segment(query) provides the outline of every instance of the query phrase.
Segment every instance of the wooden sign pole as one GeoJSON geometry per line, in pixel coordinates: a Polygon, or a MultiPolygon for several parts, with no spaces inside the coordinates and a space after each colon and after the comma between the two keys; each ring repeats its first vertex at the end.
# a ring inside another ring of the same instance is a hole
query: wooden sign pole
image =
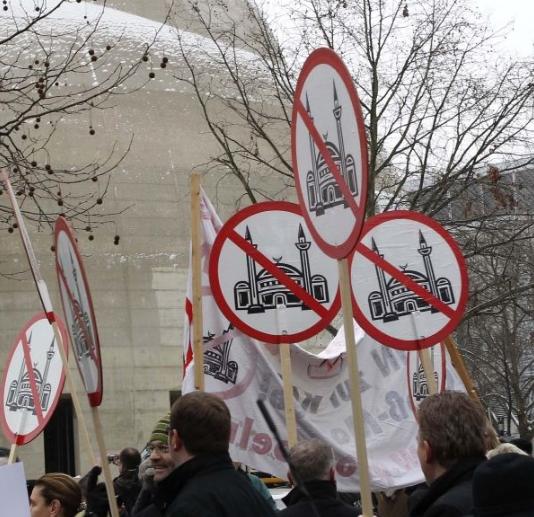
{"type": "Polygon", "coordinates": [[[279,346],[281,361],[282,378],[283,384],[284,405],[287,434],[289,448],[293,447],[297,442],[297,427],[294,403],[291,361],[291,344],[280,344],[279,346]]]}
{"type": "Polygon", "coordinates": [[[436,380],[434,376],[434,368],[430,357],[429,348],[419,349],[418,352],[419,359],[423,367],[428,388],[430,394],[436,394],[438,391],[436,380]]]}
{"type": "MultiPolygon", "coordinates": [[[[425,377],[427,383],[428,391],[430,395],[437,393],[438,389],[436,381],[434,375],[434,368],[430,357],[429,348],[417,348],[418,356],[424,371],[425,377]]],[[[414,316],[413,313],[410,313],[411,320],[415,338],[415,339],[419,345],[420,336],[418,334],[414,316]]]]}
{"type": "Polygon", "coordinates": [[[452,364],[458,373],[471,399],[479,403],[481,403],[479,396],[461,355],[455,342],[451,336],[445,338],[444,343],[450,356],[452,364]]]}
{"type": "Polygon", "coordinates": [[[97,464],[90,438],[85,418],[81,407],[79,398],[76,391],[69,368],[68,359],[66,352],[65,344],[62,339],[62,337],[56,322],[54,321],[50,324],[52,325],[55,337],[58,344],[58,348],[65,372],[65,378],[68,390],[69,390],[75,411],[76,417],[79,423],[87,450],[90,458],[92,466],[97,464]]]}
{"type": "Polygon", "coordinates": [[[99,413],[98,407],[91,407],[95,433],[99,450],[102,470],[104,478],[110,511],[112,517],[119,517],[119,514],[116,497],[108,461],[107,460],[107,453],[103,435],[103,431],[99,413]]]}
{"type": "Polygon", "coordinates": [[[30,267],[33,273],[38,292],[43,293],[40,297],[45,312],[53,329],[58,348],[65,372],[66,383],[72,399],[77,419],[81,428],[87,450],[93,465],[97,463],[91,443],[86,423],[75,387],[69,370],[65,344],[62,339],[61,334],[54,319],[54,312],[46,284],[42,278],[39,267],[23,218],[10,182],[8,173],[6,169],[0,169],[0,175],[4,182],[19,228],[22,241],[27,254],[30,267]]]}
{"type": "Polygon", "coordinates": [[[347,354],[352,405],[353,423],[357,454],[363,517],[373,517],[373,510],[366,444],[359,371],[354,331],[352,303],[350,291],[350,276],[348,259],[344,258],[338,261],[339,271],[339,283],[341,296],[347,354]]]}
{"type": "Polygon", "coordinates": [[[202,277],[201,262],[202,258],[201,225],[200,198],[200,173],[192,173],[191,178],[191,227],[192,251],[191,255],[192,259],[192,298],[193,330],[192,334],[194,362],[194,378],[195,390],[204,391],[204,375],[203,336],[202,291],[201,281],[202,277]]]}

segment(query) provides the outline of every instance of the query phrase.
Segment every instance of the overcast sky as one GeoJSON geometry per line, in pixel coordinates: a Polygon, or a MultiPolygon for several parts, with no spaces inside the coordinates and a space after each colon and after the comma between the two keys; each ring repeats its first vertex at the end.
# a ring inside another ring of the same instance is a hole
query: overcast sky
{"type": "Polygon", "coordinates": [[[512,28],[503,46],[512,52],[516,52],[521,56],[525,56],[533,52],[534,36],[534,0],[475,0],[475,2],[483,13],[488,16],[493,28],[497,29],[505,26],[509,23],[512,23],[512,28]]]}

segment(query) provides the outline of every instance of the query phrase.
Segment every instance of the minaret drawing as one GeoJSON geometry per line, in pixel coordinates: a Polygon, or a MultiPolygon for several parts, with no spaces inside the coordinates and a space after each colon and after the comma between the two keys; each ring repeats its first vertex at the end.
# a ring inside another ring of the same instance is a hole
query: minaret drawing
{"type": "MultiPolygon", "coordinates": [[[[259,300],[258,293],[256,264],[254,260],[247,254],[247,266],[250,288],[251,300],[251,304],[247,311],[250,313],[260,313],[264,312],[264,308],[259,304],[259,300]]],[[[249,242],[257,250],[257,244],[253,243],[250,231],[247,225],[245,235],[245,240],[249,242]]]]}
{"type": "MultiPolygon", "coordinates": [[[[319,184],[320,179],[319,174],[317,167],[317,157],[315,149],[315,144],[310,133],[309,138],[310,153],[312,160],[313,188],[313,199],[309,199],[310,206],[313,208],[317,216],[324,215],[324,208],[320,193],[319,184]]],[[[306,109],[309,117],[313,121],[311,113],[309,101],[307,93],[306,94],[306,109]]]]}
{"type": "MultiPolygon", "coordinates": [[[[427,245],[426,239],[424,237],[421,230],[419,230],[419,240],[420,246],[418,251],[423,257],[424,264],[427,277],[429,281],[431,292],[434,296],[438,296],[438,292],[435,275],[430,257],[430,255],[432,252],[432,247],[427,245]]],[[[436,312],[438,310],[432,307],[431,312],[436,312]]]]}
{"type": "Polygon", "coordinates": [[[301,224],[299,224],[298,241],[294,244],[300,252],[300,256],[304,286],[305,291],[312,295],[311,286],[311,273],[308,252],[311,245],[311,241],[307,241],[301,224]]]}
{"type": "MultiPolygon", "coordinates": [[[[334,106],[333,113],[336,120],[336,125],[341,169],[341,173],[348,185],[351,192],[356,196],[358,192],[357,186],[353,180],[353,175],[348,175],[347,168],[346,158],[342,128],[341,123],[342,108],[339,102],[335,82],[333,79],[333,90],[334,106]]],[[[344,206],[347,206],[346,201],[344,206]]]]}
{"type": "Polygon", "coordinates": [[[75,346],[78,357],[88,356],[92,355],[93,342],[91,332],[88,314],[83,305],[83,298],[81,294],[77,273],[77,269],[74,265],[74,261],[70,247],[69,250],[69,254],[73,276],[77,294],[77,299],[72,300],[74,308],[74,324],[75,346]]]}
{"type": "MultiPolygon", "coordinates": [[[[390,298],[389,293],[386,287],[386,283],[384,271],[375,264],[375,269],[379,283],[380,291],[383,295],[383,299],[385,308],[385,313],[382,318],[384,322],[386,322],[398,320],[398,316],[393,312],[390,298]]],[[[372,237],[372,249],[380,258],[384,258],[384,255],[380,253],[375,241],[372,237]]]]}
{"type": "MultiPolygon", "coordinates": [[[[306,188],[309,210],[319,216],[324,214],[326,210],[341,205],[346,208],[348,204],[337,179],[335,178],[325,157],[322,153],[316,151],[316,143],[309,133],[309,142],[311,167],[306,173],[306,188]]],[[[342,121],[341,121],[343,110],[339,98],[335,82],[333,81],[333,92],[332,99],[333,105],[332,114],[336,125],[337,143],[328,140],[328,132],[323,133],[323,142],[330,159],[329,163],[333,162],[347,185],[352,196],[357,196],[358,190],[355,160],[353,155],[346,150],[344,141],[342,121]]],[[[309,118],[313,121],[309,99],[306,92],[306,110],[309,118]]],[[[318,121],[325,125],[327,120],[318,121]]]]}

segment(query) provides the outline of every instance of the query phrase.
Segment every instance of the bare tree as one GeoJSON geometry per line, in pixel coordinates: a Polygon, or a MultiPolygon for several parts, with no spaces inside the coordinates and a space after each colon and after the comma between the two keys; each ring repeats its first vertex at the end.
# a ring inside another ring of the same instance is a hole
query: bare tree
{"type": "MultiPolygon", "coordinates": [[[[84,163],[66,163],[60,150],[70,120],[87,121],[87,139],[97,132],[91,121],[94,112],[111,107],[113,97],[143,86],[150,78],[147,72],[142,80],[131,81],[144,63],[150,60],[148,55],[153,39],[125,60],[122,46],[123,35],[110,33],[105,26],[106,1],[99,5],[78,0],[13,0],[4,3],[0,23],[0,166],[9,169],[12,183],[25,216],[41,224],[51,224],[59,214],[63,214],[77,226],[91,231],[91,226],[110,216],[100,210],[109,182],[109,176],[128,152],[129,146],[120,149],[112,141],[103,158],[84,163]]],[[[15,219],[4,195],[0,200],[0,227],[13,232],[15,219]]]]}
{"type": "MultiPolygon", "coordinates": [[[[487,319],[503,318],[511,331],[525,320],[510,316],[516,305],[533,294],[533,279],[522,274],[512,283],[503,272],[512,261],[520,272],[533,265],[516,261],[516,254],[524,257],[532,239],[534,182],[527,178],[534,166],[534,153],[531,146],[534,126],[534,59],[517,60],[496,53],[496,47],[506,31],[492,31],[482,22],[480,13],[465,0],[303,0],[299,2],[262,0],[249,8],[245,19],[237,18],[226,0],[212,0],[202,3],[184,0],[174,8],[171,19],[190,22],[190,26],[207,37],[211,44],[193,46],[178,37],[185,70],[176,79],[190,85],[220,151],[208,164],[220,173],[221,180],[229,173],[237,178],[251,203],[273,196],[264,186],[264,178],[274,176],[282,186],[276,197],[292,196],[293,180],[290,152],[290,127],[294,90],[300,67],[311,50],[324,45],[340,54],[351,71],[360,96],[367,132],[369,171],[367,214],[400,208],[420,211],[440,220],[460,242],[470,268],[470,306],[466,316],[471,330],[478,325],[479,336],[489,330],[487,319]],[[197,67],[199,56],[212,67],[197,67]]],[[[513,341],[518,350],[529,352],[519,331],[513,341]]],[[[531,389],[522,383],[516,392],[528,398],[531,389]]],[[[500,374],[508,374],[503,362],[494,366],[500,374]]],[[[521,411],[516,397],[512,410],[521,411]]],[[[488,345],[488,359],[496,352],[488,345]]],[[[506,345],[499,353],[511,354],[506,345]]]]}

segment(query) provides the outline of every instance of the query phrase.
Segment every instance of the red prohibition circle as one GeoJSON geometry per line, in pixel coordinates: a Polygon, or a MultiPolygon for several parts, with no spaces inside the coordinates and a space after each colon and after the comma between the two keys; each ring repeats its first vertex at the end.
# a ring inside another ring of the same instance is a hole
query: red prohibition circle
{"type": "MultiPolygon", "coordinates": [[[[63,366],[59,383],[54,397],[51,403],[46,415],[34,430],[25,435],[19,435],[11,431],[6,418],[5,413],[4,399],[5,393],[4,388],[14,355],[19,346],[25,337],[27,332],[33,325],[42,320],[51,325],[46,312],[40,312],[33,316],[24,326],[20,331],[15,339],[6,362],[3,378],[0,387],[0,399],[2,402],[2,409],[0,412],[0,425],[5,435],[11,443],[19,445],[24,445],[30,442],[38,436],[46,426],[53,415],[62,393],[65,380],[65,367],[63,366]]],[[[57,323],[63,344],[66,356],[68,356],[68,336],[65,325],[61,319],[56,316],[55,323],[57,323]]],[[[57,347],[61,346],[58,342],[57,347]]]]}
{"type": "Polygon", "coordinates": [[[340,310],[339,284],[337,288],[335,297],[329,309],[325,309],[326,314],[317,322],[307,329],[291,334],[285,334],[281,335],[264,332],[254,328],[240,318],[232,309],[227,302],[222,290],[219,275],[219,264],[222,250],[225,244],[238,225],[248,218],[256,214],[271,211],[282,211],[289,212],[302,217],[302,211],[298,205],[283,201],[272,201],[254,204],[238,212],[226,222],[218,233],[210,253],[209,274],[211,290],[219,308],[224,315],[234,326],[245,334],[266,343],[279,344],[288,344],[303,341],[312,337],[326,327],[340,310]]]}
{"type": "Polygon", "coordinates": [[[366,207],[368,175],[368,165],[367,160],[368,154],[364,121],[360,101],[349,71],[339,56],[332,50],[328,48],[319,48],[311,53],[305,62],[301,71],[297,82],[292,113],[291,134],[292,165],[299,202],[305,219],[315,241],[324,252],[331,257],[339,259],[349,256],[358,241],[364,224],[366,207]],[[303,107],[300,98],[307,79],[311,72],[319,65],[327,65],[334,69],[343,83],[349,95],[358,130],[360,155],[361,185],[359,204],[355,207],[349,200],[348,204],[351,208],[355,218],[355,225],[344,243],[336,245],[330,244],[321,234],[315,226],[313,219],[306,208],[305,197],[305,191],[301,184],[299,169],[297,147],[297,119],[303,116],[302,111],[303,107]]]}
{"type": "MultiPolygon", "coordinates": [[[[88,303],[88,307],[94,339],[94,345],[96,352],[96,357],[92,356],[98,369],[98,383],[97,390],[91,393],[87,393],[91,407],[96,407],[101,404],[103,395],[103,381],[100,345],[93,304],[88,281],[81,255],[78,248],[75,235],[72,229],[64,217],[59,216],[55,224],[54,239],[56,262],[56,271],[58,279],[60,296],[64,313],[68,312],[66,309],[68,301],[64,299],[61,287],[62,279],[61,269],[58,257],[58,252],[59,248],[58,243],[60,234],[64,233],[67,237],[71,246],[74,250],[81,274],[83,285],[88,303]]],[[[76,354],[74,354],[80,372],[81,374],[81,369],[76,354]]]]}
{"type": "Polygon", "coordinates": [[[464,257],[458,245],[453,238],[441,225],[431,218],[418,212],[401,210],[382,213],[371,218],[366,222],[360,239],[351,258],[351,273],[354,260],[370,260],[361,256],[363,245],[363,240],[368,233],[381,224],[393,220],[407,219],[415,221],[428,227],[440,235],[446,242],[453,253],[459,269],[461,284],[460,294],[456,308],[451,310],[452,314],[447,324],[434,334],[423,339],[409,340],[396,338],[383,332],[372,324],[360,308],[353,285],[352,290],[352,300],[354,316],[359,325],[364,329],[366,333],[383,345],[406,351],[417,350],[427,348],[442,341],[452,333],[461,321],[466,307],[468,296],[468,275],[464,257]]]}

